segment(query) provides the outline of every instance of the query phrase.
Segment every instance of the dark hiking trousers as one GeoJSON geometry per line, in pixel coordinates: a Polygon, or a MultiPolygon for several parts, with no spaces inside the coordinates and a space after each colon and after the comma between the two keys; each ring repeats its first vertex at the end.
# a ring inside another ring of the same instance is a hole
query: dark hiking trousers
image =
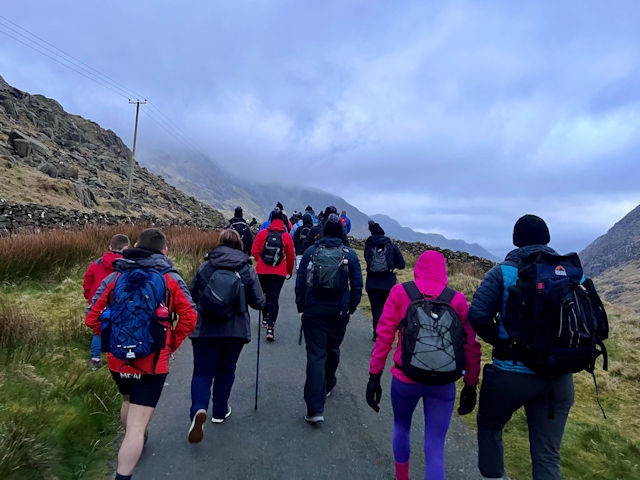
{"type": "Polygon", "coordinates": [[[285,277],[281,275],[271,274],[258,274],[258,278],[266,300],[265,306],[263,310],[263,315],[267,320],[268,326],[273,327],[277,319],[279,311],[279,296],[285,280],[285,277]]]}
{"type": "Polygon", "coordinates": [[[373,340],[377,337],[376,332],[377,325],[382,313],[384,305],[390,293],[390,290],[382,289],[367,289],[366,291],[369,299],[372,313],[373,340]]]}
{"type": "Polygon", "coordinates": [[[503,427],[520,407],[524,407],[528,426],[533,480],[561,480],[560,447],[568,415],[574,400],[573,375],[565,375],[552,377],[502,370],[491,364],[484,366],[479,399],[479,407],[477,416],[478,460],[479,469],[482,475],[489,478],[498,478],[504,475],[504,462],[502,436],[503,427]]]}
{"type": "Polygon", "coordinates": [[[304,399],[307,406],[308,415],[323,413],[327,392],[332,389],[336,382],[336,373],[340,358],[340,347],[345,335],[348,318],[335,316],[331,317],[319,316],[311,316],[303,313],[302,320],[307,355],[306,378],[304,389],[304,399]]]}

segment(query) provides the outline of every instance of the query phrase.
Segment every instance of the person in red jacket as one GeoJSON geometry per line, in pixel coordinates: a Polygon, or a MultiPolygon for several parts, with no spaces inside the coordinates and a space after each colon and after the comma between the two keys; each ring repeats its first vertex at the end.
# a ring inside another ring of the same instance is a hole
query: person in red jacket
{"type": "Polygon", "coordinates": [[[129,480],[142,452],[147,427],[161,394],[169,368],[169,359],[195,327],[197,318],[197,312],[188,288],[178,273],[171,269],[173,265],[166,256],[167,246],[165,235],[158,228],[150,228],[143,231],[134,247],[123,251],[123,258],[114,262],[115,272],[109,275],[99,287],[88,309],[85,322],[97,335],[101,333],[101,314],[108,305],[118,277],[124,271],[141,268],[157,270],[163,272],[169,300],[166,325],[167,329],[165,345],[160,351],[138,359],[122,360],[107,352],[108,367],[122,397],[121,421],[125,429],[125,434],[118,455],[116,480],[129,480]],[[172,325],[168,320],[175,313],[178,317],[178,321],[172,325]]]}
{"type": "MultiPolygon", "coordinates": [[[[117,234],[112,237],[109,247],[109,251],[105,252],[101,257],[91,263],[84,274],[83,285],[84,296],[89,305],[101,283],[108,275],[114,271],[113,262],[117,259],[122,257],[122,252],[130,246],[130,240],[125,234],[117,234]]],[[[101,359],[101,344],[99,335],[93,334],[90,349],[90,370],[95,371],[102,367],[101,359]]]]}
{"type": "Polygon", "coordinates": [[[279,296],[285,280],[291,277],[295,263],[295,251],[292,238],[286,229],[283,220],[283,215],[280,209],[276,207],[270,214],[271,221],[268,227],[258,232],[254,241],[251,252],[253,257],[257,261],[256,270],[263,291],[266,298],[266,305],[263,311],[263,326],[266,326],[266,339],[270,342],[274,342],[274,327],[279,311],[279,296]],[[281,247],[277,248],[282,251],[275,252],[276,259],[274,260],[273,248],[265,245],[268,239],[274,236],[281,237],[281,247]]]}

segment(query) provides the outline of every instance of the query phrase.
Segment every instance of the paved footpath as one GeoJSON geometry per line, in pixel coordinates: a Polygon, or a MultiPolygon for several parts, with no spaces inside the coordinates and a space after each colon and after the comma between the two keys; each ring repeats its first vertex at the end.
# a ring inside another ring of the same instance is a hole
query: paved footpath
{"type": "MultiPolygon", "coordinates": [[[[303,418],[306,410],[303,398],[306,358],[304,344],[298,345],[300,323],[294,301],[294,278],[285,282],[280,301],[280,313],[275,327],[276,342],[266,343],[262,329],[260,335],[258,410],[254,409],[255,399],[258,320],[257,311],[252,311],[252,342],[245,346],[240,358],[230,399],[232,415],[222,424],[205,423],[204,440],[198,444],[187,443],[192,365],[191,342],[187,339],[177,353],[156,411],[149,427],[149,440],[134,474],[136,480],[176,479],[185,480],[226,479],[288,480],[343,479],[355,480],[394,479],[392,440],[393,418],[389,395],[391,357],[382,378],[383,394],[380,413],[376,414],[366,405],[365,396],[371,348],[371,321],[359,311],[352,317],[342,347],[337,386],[325,407],[325,422],[317,426],[308,425],[303,418]]],[[[447,438],[445,459],[448,480],[477,479],[475,436],[455,414],[447,438]]],[[[412,432],[411,476],[415,479],[424,477],[424,458],[422,450],[423,414],[419,404],[414,415],[412,432]]]]}

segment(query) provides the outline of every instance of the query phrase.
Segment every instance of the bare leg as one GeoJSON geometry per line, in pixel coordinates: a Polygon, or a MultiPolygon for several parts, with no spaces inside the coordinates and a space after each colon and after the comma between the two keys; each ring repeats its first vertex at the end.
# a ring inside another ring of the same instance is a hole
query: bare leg
{"type": "Polygon", "coordinates": [[[126,429],[124,438],[118,454],[118,462],[117,473],[124,475],[131,475],[141,455],[144,444],[144,435],[147,427],[155,408],[151,407],[134,404],[129,404],[126,419],[126,429]]]}

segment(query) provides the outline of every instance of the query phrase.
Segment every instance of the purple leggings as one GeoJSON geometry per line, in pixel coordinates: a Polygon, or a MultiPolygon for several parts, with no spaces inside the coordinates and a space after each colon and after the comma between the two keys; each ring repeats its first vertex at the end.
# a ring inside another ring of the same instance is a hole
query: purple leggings
{"type": "Polygon", "coordinates": [[[393,450],[396,463],[405,463],[410,461],[410,433],[412,416],[418,402],[422,397],[425,424],[424,430],[425,479],[436,480],[445,479],[444,458],[444,452],[445,438],[450,422],[455,402],[456,392],[454,383],[443,385],[410,384],[401,381],[394,377],[391,384],[391,399],[394,415],[393,450]]]}

